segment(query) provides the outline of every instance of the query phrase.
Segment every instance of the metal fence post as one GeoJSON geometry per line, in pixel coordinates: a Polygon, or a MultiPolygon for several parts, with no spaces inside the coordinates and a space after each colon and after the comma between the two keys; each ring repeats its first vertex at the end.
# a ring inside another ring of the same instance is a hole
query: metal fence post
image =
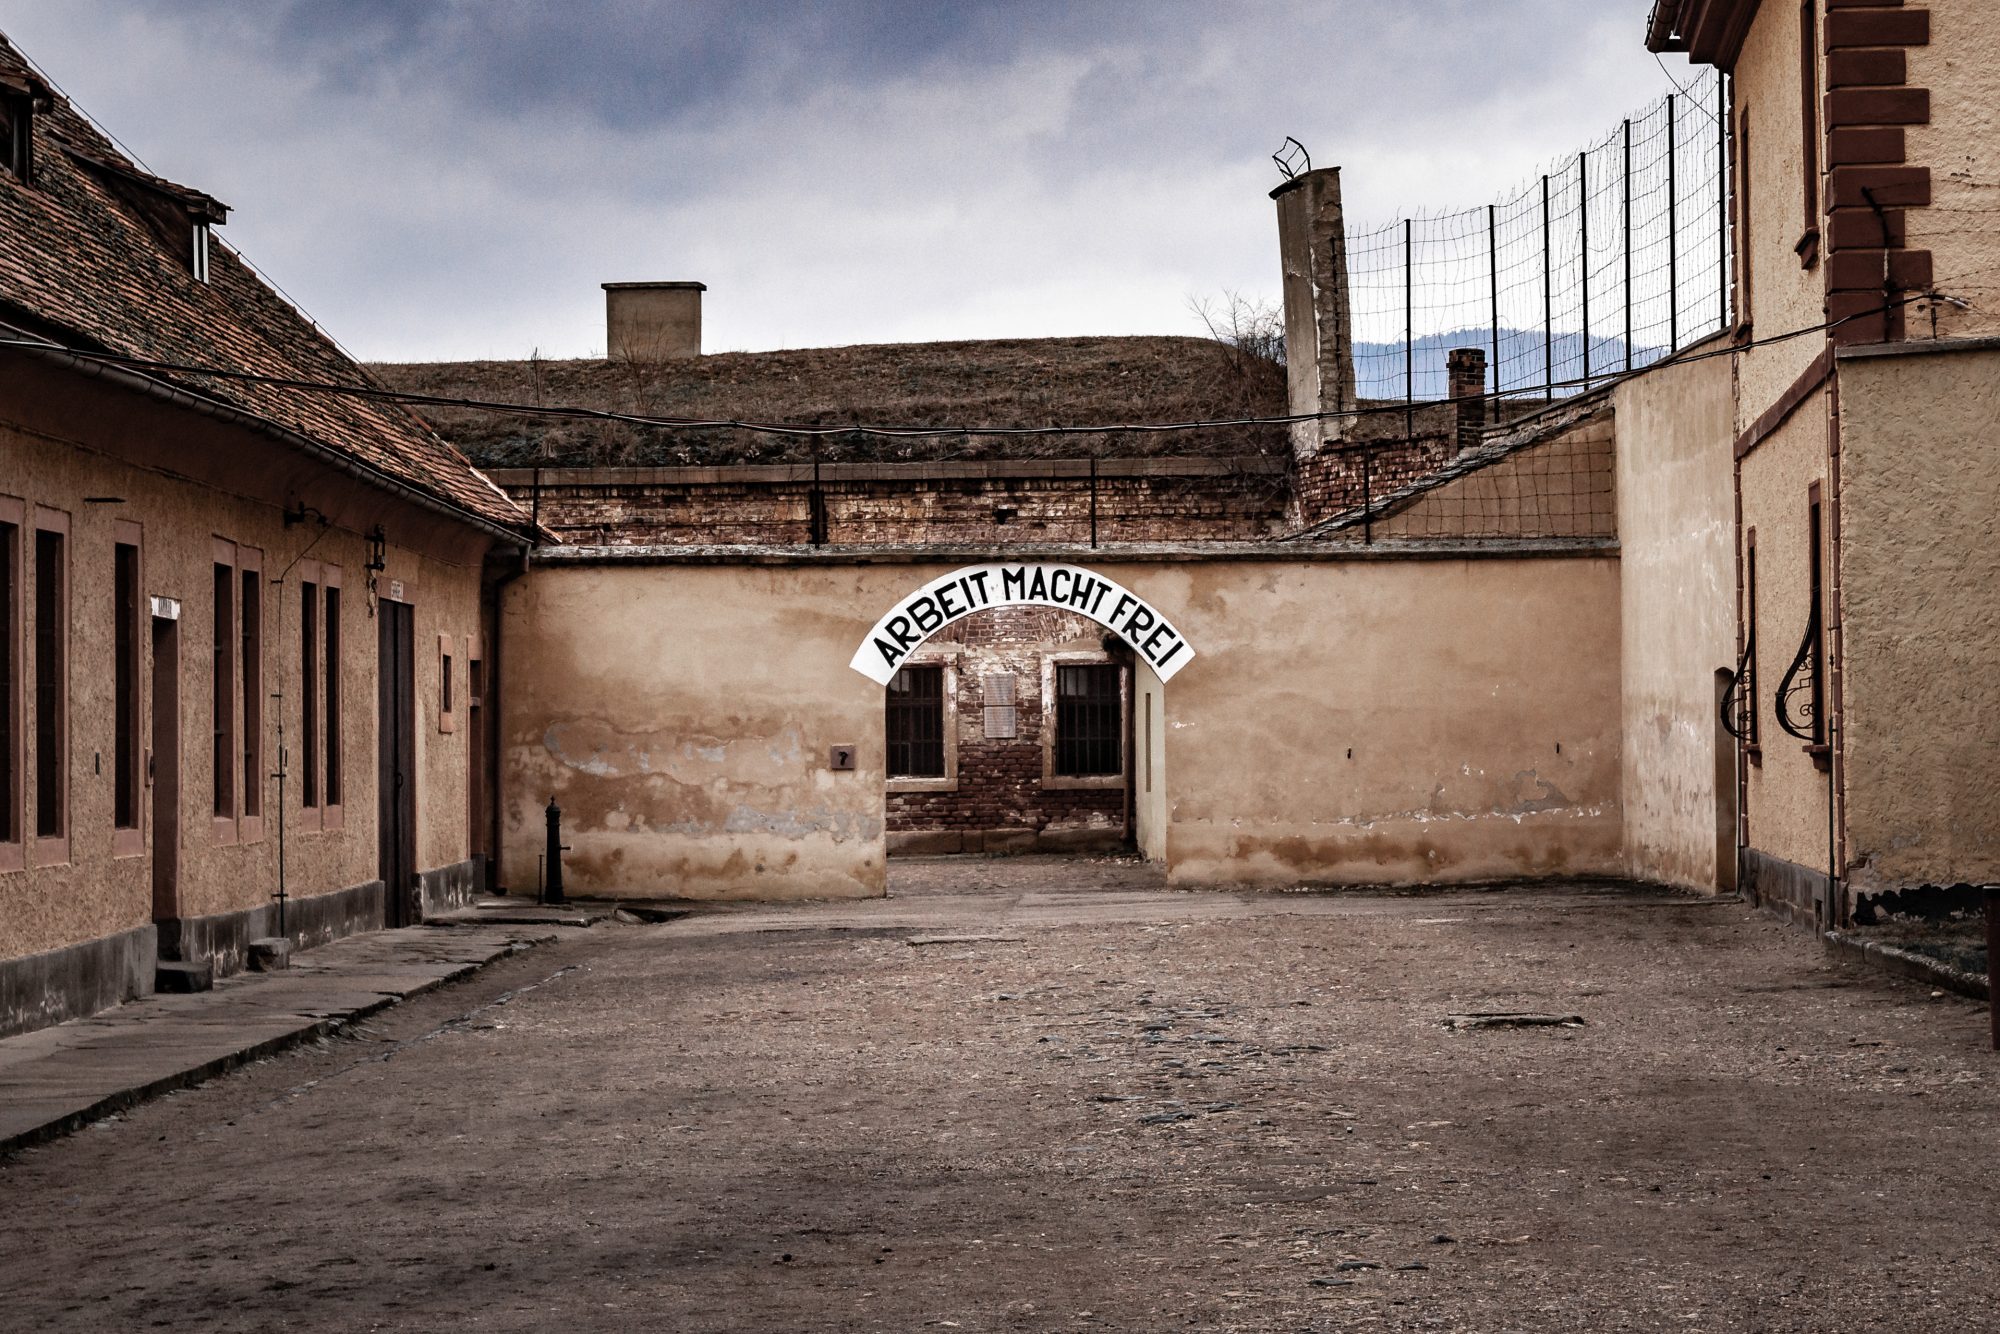
{"type": "Polygon", "coordinates": [[[1489,280],[1492,392],[1497,396],[1501,387],[1501,349],[1499,294],[1497,226],[1497,206],[1491,204],[1487,205],[1489,241],[1489,280]]]}
{"type": "Polygon", "coordinates": [[[1730,288],[1729,270],[1730,244],[1728,221],[1728,198],[1731,107],[1729,103],[1727,75],[1718,69],[1716,77],[1717,87],[1718,158],[1717,179],[1718,203],[1717,219],[1718,297],[1718,328],[1727,328],[1729,324],[1730,288]]]}
{"type": "Polygon", "coordinates": [[[1372,445],[1364,445],[1361,450],[1362,464],[1364,534],[1364,544],[1372,544],[1372,445]]]}
{"type": "Polygon", "coordinates": [[[1623,188],[1622,197],[1624,332],[1624,368],[1629,374],[1634,365],[1633,273],[1632,198],[1632,122],[1628,117],[1623,123],[1623,188]]]}
{"type": "Polygon", "coordinates": [[[1591,377],[1591,343],[1589,243],[1588,211],[1589,193],[1587,170],[1587,150],[1579,153],[1579,219],[1582,342],[1582,375],[1584,390],[1589,391],[1591,377]]]}
{"type": "Polygon", "coordinates": [[[1550,177],[1544,173],[1541,179],[1542,205],[1542,232],[1545,344],[1545,397],[1552,400],[1554,380],[1552,263],[1550,177]]]}
{"type": "Polygon", "coordinates": [[[1089,461],[1089,507],[1090,547],[1095,550],[1098,546],[1098,457],[1092,454],[1089,461]]]}
{"type": "Polygon", "coordinates": [[[1405,330],[1406,436],[1414,436],[1414,366],[1413,221],[1406,218],[1404,227],[1405,255],[1405,330]]]}
{"type": "Polygon", "coordinates": [[[1667,128],[1669,332],[1669,354],[1679,349],[1677,147],[1677,98],[1673,93],[1666,96],[1667,128]]]}

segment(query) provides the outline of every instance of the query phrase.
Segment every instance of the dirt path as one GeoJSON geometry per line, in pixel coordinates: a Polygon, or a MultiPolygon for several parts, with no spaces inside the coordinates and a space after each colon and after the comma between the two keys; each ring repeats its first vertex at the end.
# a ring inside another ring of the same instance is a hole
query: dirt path
{"type": "Polygon", "coordinates": [[[280,1058],[0,1165],[0,1328],[82,1329],[1243,1330],[1398,1329],[1951,1330],[1990,1327],[2000,1248],[2000,1103],[1978,1008],[1827,960],[1809,939],[1742,908],[1615,891],[1307,897],[1164,894],[1125,864],[938,863],[898,866],[900,898],[858,909],[812,905],[581,933],[391,1012],[364,1036],[280,1058]],[[1580,1014],[1583,1027],[1453,1032],[1440,1021],[1470,1009],[1580,1014]]]}

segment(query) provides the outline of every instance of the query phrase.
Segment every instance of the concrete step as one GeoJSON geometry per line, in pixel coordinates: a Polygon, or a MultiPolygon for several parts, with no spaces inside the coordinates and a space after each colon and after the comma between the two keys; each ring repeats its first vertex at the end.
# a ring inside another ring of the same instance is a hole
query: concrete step
{"type": "Polygon", "coordinates": [[[205,960],[199,962],[162,960],[156,963],[155,988],[160,993],[181,994],[211,991],[214,985],[213,962],[205,960]]]}

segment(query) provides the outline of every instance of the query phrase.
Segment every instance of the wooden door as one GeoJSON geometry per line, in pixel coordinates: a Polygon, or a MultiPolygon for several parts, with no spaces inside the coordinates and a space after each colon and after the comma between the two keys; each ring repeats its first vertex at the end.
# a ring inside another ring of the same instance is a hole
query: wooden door
{"type": "Polygon", "coordinates": [[[180,917],[178,892],[181,780],[179,637],[179,621],[155,616],[152,620],[152,726],[147,778],[151,791],[151,843],[153,918],[156,923],[175,921],[180,917]]]}
{"type": "Polygon", "coordinates": [[[414,643],[413,610],[409,605],[384,599],[378,606],[378,817],[379,873],[385,887],[385,923],[391,927],[413,925],[422,918],[416,879],[415,820],[416,781],[414,749],[414,643]]]}

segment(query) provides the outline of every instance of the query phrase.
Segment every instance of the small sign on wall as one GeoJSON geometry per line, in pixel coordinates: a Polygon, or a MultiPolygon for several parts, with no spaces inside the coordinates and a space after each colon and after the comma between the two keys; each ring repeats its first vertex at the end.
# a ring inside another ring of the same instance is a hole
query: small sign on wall
{"type": "Polygon", "coordinates": [[[856,767],[856,749],[853,745],[837,744],[830,747],[829,760],[829,768],[834,771],[853,771],[856,767]]]}

